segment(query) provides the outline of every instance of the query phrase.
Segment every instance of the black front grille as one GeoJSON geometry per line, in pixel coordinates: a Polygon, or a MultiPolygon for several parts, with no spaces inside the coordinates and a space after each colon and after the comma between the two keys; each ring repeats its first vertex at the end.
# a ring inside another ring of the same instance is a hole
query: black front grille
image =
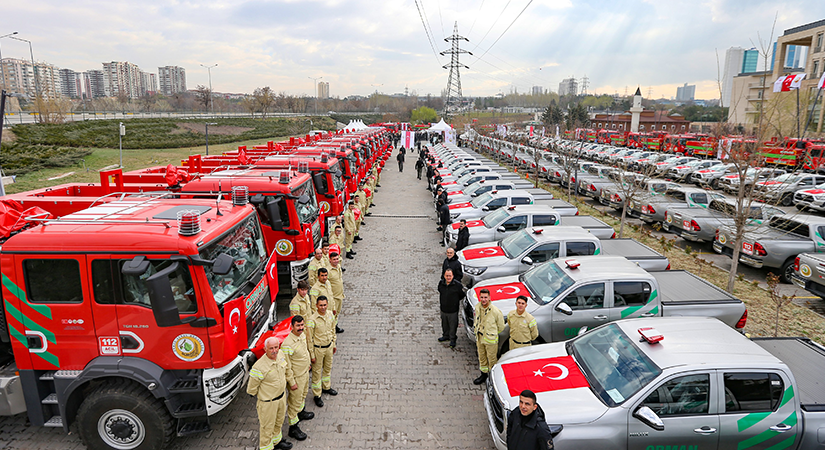
{"type": "Polygon", "coordinates": [[[473,307],[469,303],[469,302],[465,300],[464,305],[465,314],[467,326],[470,328],[474,328],[474,311],[473,307]]]}
{"type": "Polygon", "coordinates": [[[490,382],[488,380],[488,396],[491,407],[492,412],[495,425],[499,433],[504,433],[504,410],[502,406],[499,402],[493,390],[490,382]]]}
{"type": "Polygon", "coordinates": [[[810,195],[806,194],[800,194],[796,197],[801,201],[813,203],[814,201],[814,197],[810,195]]]}

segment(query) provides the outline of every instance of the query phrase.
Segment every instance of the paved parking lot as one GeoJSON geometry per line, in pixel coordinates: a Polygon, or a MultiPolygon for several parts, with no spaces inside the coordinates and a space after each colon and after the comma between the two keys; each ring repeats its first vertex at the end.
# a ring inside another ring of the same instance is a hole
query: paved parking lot
{"type": "MultiPolygon", "coordinates": [[[[332,376],[333,385],[339,392],[338,397],[327,397],[325,408],[318,408],[309,400],[306,409],[316,412],[316,418],[300,425],[310,438],[299,443],[291,439],[297,449],[333,449],[346,448],[369,449],[403,448],[414,449],[493,449],[482,400],[482,388],[473,385],[472,380],[477,374],[477,361],[474,345],[460,332],[458,347],[452,350],[435,341],[440,334],[436,286],[443,254],[433,219],[432,199],[423,181],[416,180],[413,164],[408,163],[406,172],[399,173],[392,157],[384,170],[375,201],[376,205],[361,232],[364,240],[356,245],[356,260],[345,260],[347,296],[340,325],[346,332],[340,335],[332,376]]],[[[253,398],[243,395],[212,419],[213,430],[207,433],[173,441],[173,449],[237,449],[257,447],[258,426],[253,398]]],[[[76,433],[67,435],[60,429],[29,427],[24,414],[13,417],[0,417],[0,448],[35,450],[79,449],[83,447],[76,433]]],[[[286,305],[279,305],[279,318],[288,316],[286,305]]],[[[417,155],[407,154],[411,163],[417,155]]]]}

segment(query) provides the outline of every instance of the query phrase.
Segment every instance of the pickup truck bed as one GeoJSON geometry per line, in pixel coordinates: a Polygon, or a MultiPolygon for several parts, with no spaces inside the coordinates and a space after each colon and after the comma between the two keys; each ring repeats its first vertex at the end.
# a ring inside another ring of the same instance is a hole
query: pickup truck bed
{"type": "Polygon", "coordinates": [[[539,205],[548,206],[559,212],[563,216],[574,216],[578,214],[578,209],[573,205],[565,201],[559,199],[545,198],[536,198],[534,202],[535,205],[539,205]]]}
{"type": "Polygon", "coordinates": [[[822,375],[825,371],[825,349],[806,338],[753,338],[754,342],[790,367],[798,386],[801,405],[805,411],[825,411],[825,392],[822,375]]]}
{"type": "Polygon", "coordinates": [[[601,242],[601,255],[608,256],[623,256],[630,260],[635,261],[644,269],[650,272],[666,270],[669,266],[669,262],[667,258],[649,247],[631,238],[624,238],[620,239],[606,239],[601,242]]]}
{"type": "Polygon", "coordinates": [[[592,216],[566,216],[562,215],[561,225],[568,226],[579,226],[591,232],[592,234],[600,239],[611,239],[615,234],[615,230],[610,226],[598,219],[592,216]]]}
{"type": "Polygon", "coordinates": [[[661,303],[666,306],[671,305],[692,305],[704,303],[741,303],[741,301],[727,292],[689,272],[681,270],[668,271],[651,273],[659,284],[661,303]]]}

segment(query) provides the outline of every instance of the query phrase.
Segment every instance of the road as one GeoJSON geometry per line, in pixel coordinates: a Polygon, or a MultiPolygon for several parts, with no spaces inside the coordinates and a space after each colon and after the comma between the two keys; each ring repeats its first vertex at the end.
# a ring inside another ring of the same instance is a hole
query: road
{"type": "MultiPolygon", "coordinates": [[[[200,119],[253,118],[249,113],[223,113],[191,112],[126,112],[108,111],[106,112],[77,112],[67,113],[64,118],[64,122],[70,122],[90,120],[119,120],[161,118],[200,119]]],[[[37,113],[23,112],[10,113],[6,112],[4,122],[4,127],[9,127],[16,124],[23,124],[36,123],[38,118],[37,113]]],[[[329,116],[331,113],[268,113],[266,117],[296,117],[329,116]]],[[[355,116],[376,113],[364,112],[344,112],[334,114],[351,115],[355,116]]],[[[260,114],[253,117],[260,118],[260,114]]]]}

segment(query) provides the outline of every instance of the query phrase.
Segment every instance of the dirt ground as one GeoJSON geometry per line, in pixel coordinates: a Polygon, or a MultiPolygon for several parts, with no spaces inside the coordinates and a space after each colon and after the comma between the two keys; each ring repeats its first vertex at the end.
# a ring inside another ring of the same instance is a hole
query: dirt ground
{"type": "Polygon", "coordinates": [[[16,138],[16,137],[12,131],[8,129],[4,129],[2,133],[2,142],[13,142],[16,138]]]}
{"type": "MultiPolygon", "coordinates": [[[[233,126],[213,126],[209,129],[210,134],[221,135],[237,135],[247,131],[250,131],[254,129],[252,128],[233,126]]],[[[202,134],[205,134],[205,124],[197,123],[176,123],[176,125],[180,129],[172,131],[172,134],[186,133],[186,132],[190,131],[202,134]]]]}

